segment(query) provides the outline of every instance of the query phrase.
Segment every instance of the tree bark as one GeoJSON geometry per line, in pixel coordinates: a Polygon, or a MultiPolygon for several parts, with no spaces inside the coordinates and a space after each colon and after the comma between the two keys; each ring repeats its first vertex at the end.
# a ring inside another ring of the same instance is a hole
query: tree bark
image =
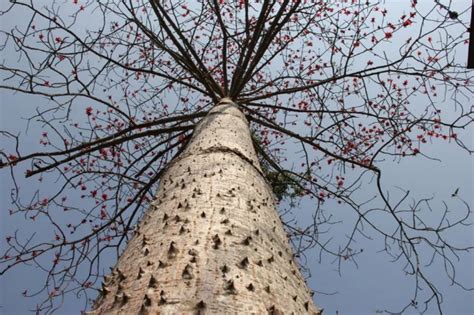
{"type": "Polygon", "coordinates": [[[96,300],[94,314],[321,314],[312,301],[312,296],[294,260],[287,236],[275,207],[273,193],[262,172],[251,139],[248,121],[232,100],[225,98],[220,101],[198,125],[189,144],[179,157],[170,163],[162,178],[156,198],[140,223],[136,233],[125,249],[111,275],[106,277],[101,296],[96,300]]]}

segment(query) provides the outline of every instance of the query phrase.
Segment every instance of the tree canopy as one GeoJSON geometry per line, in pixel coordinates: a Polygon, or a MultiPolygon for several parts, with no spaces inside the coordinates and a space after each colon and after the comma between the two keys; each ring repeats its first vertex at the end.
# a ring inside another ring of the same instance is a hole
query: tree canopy
{"type": "Polygon", "coordinates": [[[303,227],[285,222],[298,258],[310,249],[335,259],[338,264],[361,255],[354,243],[371,232],[383,238],[385,252],[414,278],[413,298],[398,310],[442,310],[442,293],[425,270],[440,261],[453,284],[463,287],[455,271],[459,255],[473,248],[458,246],[449,236],[450,231],[470,224],[471,206],[455,191],[453,198],[457,212],[450,212],[450,206],[432,208],[430,199],[412,200],[411,192],[393,193],[383,183],[385,162],[425,156],[424,149],[435,139],[446,140],[455,148],[473,153],[464,140],[473,120],[471,99],[474,79],[465,64],[468,39],[469,7],[455,8],[452,1],[408,1],[403,14],[392,14],[383,1],[207,0],[192,1],[176,0],[89,0],[53,1],[13,0],[3,6],[2,16],[22,16],[15,25],[3,24],[1,34],[3,59],[0,67],[2,91],[27,94],[46,99],[46,105],[32,105],[28,125],[40,126],[39,148],[25,145],[25,135],[3,129],[0,168],[11,175],[12,205],[9,213],[51,228],[38,235],[26,227],[6,236],[6,247],[0,258],[0,275],[22,264],[38,267],[46,273],[43,287],[25,287],[24,295],[37,297],[39,313],[54,310],[66,293],[94,292],[105,272],[102,262],[110,252],[119,254],[153,197],[165,166],[182,151],[199,120],[224,96],[233,99],[250,121],[257,151],[278,198],[295,206],[300,198],[312,200],[312,222],[303,227]],[[332,240],[331,229],[339,222],[338,207],[355,216],[342,242],[332,240]],[[370,184],[378,195],[363,199],[357,194],[370,184]],[[34,194],[24,187],[38,187],[34,194]]]}

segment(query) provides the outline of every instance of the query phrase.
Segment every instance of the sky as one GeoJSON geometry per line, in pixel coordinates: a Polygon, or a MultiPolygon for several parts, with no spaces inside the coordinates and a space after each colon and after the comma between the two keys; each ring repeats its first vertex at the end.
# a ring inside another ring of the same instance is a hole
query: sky
{"type": "MultiPolygon", "coordinates": [[[[364,249],[364,255],[360,255],[356,261],[358,265],[348,262],[342,265],[340,273],[336,270],[338,266],[324,257],[321,262],[316,251],[308,252],[305,266],[310,269],[311,277],[307,282],[314,291],[327,293],[315,293],[316,304],[325,309],[324,314],[348,314],[352,315],[377,314],[386,309],[396,310],[409,299],[413,291],[413,280],[404,274],[400,265],[390,261],[390,257],[378,251],[383,250],[383,240],[377,238],[369,232],[375,239],[369,240],[359,239],[358,246],[364,249]]],[[[440,141],[426,148],[423,153],[438,160],[435,160],[420,156],[397,163],[390,161],[384,162],[385,169],[384,184],[396,190],[397,186],[413,192],[413,198],[435,198],[433,203],[435,211],[443,207],[442,201],[446,201],[454,211],[461,211],[461,205],[452,199],[451,194],[459,187],[459,193],[472,207],[474,193],[474,161],[470,155],[451,144],[440,141]]],[[[34,300],[22,298],[21,292],[25,289],[24,284],[41,284],[44,274],[32,268],[18,268],[0,277],[0,314],[30,314],[28,310],[34,308],[34,300]]],[[[38,146],[37,139],[41,129],[37,126],[33,126],[26,132],[24,127],[26,122],[24,118],[30,116],[32,108],[40,105],[45,100],[0,90],[0,121],[1,129],[21,132],[28,136],[23,138],[33,148],[38,146]]],[[[443,291],[445,314],[463,315],[474,314],[474,293],[450,285],[444,274],[443,266],[435,265],[430,270],[430,274],[443,291]]],[[[0,172],[0,232],[3,243],[4,236],[20,227],[26,227],[22,218],[9,216],[7,210],[10,206],[10,192],[11,184],[8,174],[0,172]]],[[[462,255],[457,271],[467,287],[474,288],[474,254],[462,255]]],[[[462,245],[474,244],[474,230],[471,228],[452,232],[451,237],[462,245]]],[[[60,310],[53,314],[76,314],[83,304],[73,297],[69,297],[60,310]]],[[[296,219],[302,223],[310,217],[313,206],[309,200],[304,200],[295,212],[296,219]]],[[[403,6],[407,1],[385,1],[394,10],[403,10],[403,6]]],[[[33,224],[30,228],[41,229],[49,229],[50,225],[33,224]]],[[[458,0],[457,5],[466,7],[470,5],[470,0],[458,0]]],[[[465,137],[474,146],[473,134],[468,131],[465,137]]],[[[362,195],[371,196],[374,191],[362,191],[362,195]]],[[[23,187],[27,191],[34,191],[34,187],[23,187]]],[[[453,101],[446,99],[447,107],[453,101]]],[[[13,57],[3,55],[1,59],[13,57]]]]}

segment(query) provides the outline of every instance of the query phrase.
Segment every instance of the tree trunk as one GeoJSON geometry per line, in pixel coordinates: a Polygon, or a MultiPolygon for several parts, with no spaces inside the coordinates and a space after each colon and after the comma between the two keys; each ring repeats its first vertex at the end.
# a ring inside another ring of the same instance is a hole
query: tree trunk
{"type": "Polygon", "coordinates": [[[125,249],[111,275],[106,278],[101,297],[96,302],[93,314],[291,314],[319,314],[293,256],[287,237],[275,207],[272,190],[264,178],[251,139],[248,122],[243,114],[230,99],[225,98],[220,101],[198,125],[189,144],[179,157],[170,163],[162,178],[156,199],[140,224],[136,234],[125,249]]]}

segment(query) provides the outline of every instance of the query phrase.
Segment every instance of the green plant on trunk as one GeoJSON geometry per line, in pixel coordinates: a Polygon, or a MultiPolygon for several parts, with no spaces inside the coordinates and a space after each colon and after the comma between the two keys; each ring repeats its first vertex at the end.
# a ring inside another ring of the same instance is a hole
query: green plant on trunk
{"type": "MultiPolygon", "coordinates": [[[[267,151],[266,152],[262,144],[262,140],[258,135],[254,129],[251,133],[252,138],[259,160],[263,172],[273,191],[278,201],[285,199],[289,199],[291,200],[300,196],[304,193],[304,189],[300,183],[296,175],[289,172],[278,167],[274,160],[267,151]]],[[[303,175],[307,176],[310,174],[309,170],[303,175]]]]}

